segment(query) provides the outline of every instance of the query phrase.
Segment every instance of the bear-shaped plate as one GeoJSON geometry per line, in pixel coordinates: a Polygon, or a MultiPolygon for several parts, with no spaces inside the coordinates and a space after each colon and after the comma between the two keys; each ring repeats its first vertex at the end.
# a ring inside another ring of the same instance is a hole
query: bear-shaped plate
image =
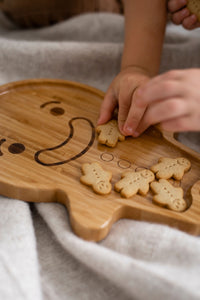
{"type": "Polygon", "coordinates": [[[95,129],[104,93],[94,88],[79,83],[55,79],[33,79],[6,84],[0,87],[0,194],[8,197],[30,202],[58,202],[65,205],[68,211],[72,230],[79,236],[87,240],[99,241],[107,236],[113,223],[122,218],[128,218],[139,220],[166,224],[195,235],[200,234],[200,155],[177,141],[171,133],[164,132],[157,127],[151,127],[138,138],[127,137],[124,142],[119,142],[114,149],[98,143],[97,134],[95,129]],[[156,205],[152,200],[153,194],[150,190],[145,196],[137,194],[127,199],[122,197],[114,188],[115,183],[120,180],[122,173],[126,171],[135,171],[146,169],[157,163],[161,156],[173,158],[184,157],[191,162],[191,168],[179,181],[170,179],[174,186],[182,186],[184,193],[184,198],[187,203],[187,209],[181,213],[156,205]],[[81,165],[96,162],[101,165],[103,169],[112,173],[111,192],[107,195],[96,194],[90,187],[80,183],[81,173],[81,165]]]}

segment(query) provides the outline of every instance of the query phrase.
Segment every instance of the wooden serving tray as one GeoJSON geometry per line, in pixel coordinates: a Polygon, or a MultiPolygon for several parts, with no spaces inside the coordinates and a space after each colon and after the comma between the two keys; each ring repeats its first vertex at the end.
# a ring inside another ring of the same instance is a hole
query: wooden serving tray
{"type": "Polygon", "coordinates": [[[200,235],[200,155],[175,140],[172,134],[163,132],[156,127],[150,128],[138,139],[128,138],[123,142],[119,142],[116,148],[110,148],[99,144],[96,137],[95,128],[98,117],[100,105],[104,96],[102,92],[93,88],[77,83],[60,80],[28,80],[0,86],[0,193],[5,196],[32,202],[60,202],[67,207],[72,228],[76,234],[84,239],[98,241],[106,237],[113,223],[122,218],[128,218],[165,224],[175,227],[195,235],[200,235]],[[184,190],[184,197],[189,207],[185,212],[179,213],[158,206],[152,203],[152,195],[151,191],[144,197],[137,195],[125,200],[113,188],[109,195],[103,196],[95,194],[91,188],[80,183],[81,171],[81,164],[91,162],[99,162],[104,169],[113,172],[112,185],[121,178],[121,173],[127,170],[134,170],[142,168],[147,168],[156,163],[160,157],[185,157],[189,159],[192,166],[190,171],[185,174],[181,182],[173,182],[177,186],[181,186],[184,190]]]}

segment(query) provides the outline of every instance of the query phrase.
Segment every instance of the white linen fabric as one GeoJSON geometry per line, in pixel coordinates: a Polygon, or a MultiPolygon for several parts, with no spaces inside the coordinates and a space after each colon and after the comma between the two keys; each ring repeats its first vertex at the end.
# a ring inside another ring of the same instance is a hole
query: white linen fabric
{"type": "MultiPolygon", "coordinates": [[[[53,203],[28,204],[17,200],[0,197],[0,300],[62,300],[67,299],[96,300],[100,299],[109,300],[115,299],[122,300],[134,299],[139,300],[158,300],[162,299],[177,300],[195,300],[200,299],[200,239],[169,227],[156,224],[123,219],[114,224],[109,235],[102,241],[98,243],[84,241],[75,235],[70,228],[68,214],[64,206],[53,203]]],[[[111,81],[119,70],[123,44],[124,16],[106,13],[81,15],[52,26],[40,29],[28,30],[21,30],[9,22],[4,16],[0,14],[0,84],[23,79],[38,78],[58,78],[80,82],[106,91],[111,81]]],[[[200,67],[200,30],[188,32],[180,27],[169,24],[167,29],[160,72],[175,68],[181,68],[200,67]]],[[[196,151],[200,151],[200,133],[186,133],[180,135],[179,139],[196,151]]]]}

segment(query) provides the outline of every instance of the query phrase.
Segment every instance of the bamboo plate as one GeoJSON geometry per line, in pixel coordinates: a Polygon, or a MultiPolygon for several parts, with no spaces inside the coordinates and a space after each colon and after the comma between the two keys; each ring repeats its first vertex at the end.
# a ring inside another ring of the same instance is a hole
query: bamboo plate
{"type": "Polygon", "coordinates": [[[76,234],[84,239],[98,241],[106,237],[113,223],[122,218],[126,218],[166,224],[195,235],[200,234],[200,155],[177,141],[172,134],[163,132],[156,127],[150,128],[138,139],[128,138],[123,142],[119,142],[116,148],[111,148],[97,143],[95,128],[101,102],[104,95],[101,91],[81,84],[62,80],[48,80],[38,79],[11,83],[0,87],[0,162],[0,193],[5,196],[31,202],[60,202],[68,208],[72,229],[76,234]],[[185,174],[181,182],[173,182],[177,186],[181,185],[184,190],[184,196],[189,208],[183,213],[174,212],[156,205],[152,201],[152,193],[150,192],[144,197],[136,195],[128,199],[121,198],[120,194],[112,190],[109,195],[101,196],[94,193],[91,188],[80,183],[81,171],[81,164],[96,161],[100,163],[104,169],[113,172],[112,184],[119,180],[123,171],[147,168],[156,163],[160,157],[167,157],[176,158],[182,156],[188,158],[192,165],[191,170],[185,174]]]}

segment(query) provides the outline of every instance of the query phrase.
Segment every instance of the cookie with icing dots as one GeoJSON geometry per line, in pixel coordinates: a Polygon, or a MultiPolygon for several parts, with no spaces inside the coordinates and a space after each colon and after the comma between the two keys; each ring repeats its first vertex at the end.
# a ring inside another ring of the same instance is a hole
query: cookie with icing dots
{"type": "Polygon", "coordinates": [[[101,195],[109,194],[111,191],[112,186],[110,182],[112,177],[112,173],[103,169],[99,163],[95,162],[91,163],[86,163],[82,165],[82,170],[83,176],[81,176],[80,181],[84,184],[92,187],[93,191],[101,195]]]}
{"type": "Polygon", "coordinates": [[[186,201],[184,200],[183,195],[183,189],[180,187],[174,187],[168,180],[164,179],[160,179],[159,182],[155,181],[150,184],[151,189],[155,194],[153,198],[153,202],[160,206],[162,206],[166,207],[171,210],[175,211],[180,212],[184,211],[187,207],[186,201]]]}
{"type": "Polygon", "coordinates": [[[98,139],[99,143],[104,144],[110,147],[114,147],[117,145],[118,141],[123,141],[125,140],[125,136],[120,133],[118,126],[117,120],[113,119],[114,120],[110,120],[108,123],[100,125],[97,126],[96,130],[98,134],[98,139]]]}
{"type": "Polygon", "coordinates": [[[149,171],[151,170],[143,169],[145,170],[137,171],[132,171],[124,172],[121,177],[123,178],[117,182],[116,182],[114,187],[117,192],[120,192],[122,197],[128,198],[138,193],[142,195],[146,195],[149,190],[149,183],[153,181],[155,177],[154,176],[153,172],[149,171]]]}
{"type": "Polygon", "coordinates": [[[157,179],[168,179],[172,177],[177,180],[181,180],[185,172],[186,172],[191,168],[191,164],[189,160],[183,157],[172,159],[174,158],[167,158],[161,157],[158,162],[158,163],[150,167],[151,171],[155,173],[157,179]]]}

